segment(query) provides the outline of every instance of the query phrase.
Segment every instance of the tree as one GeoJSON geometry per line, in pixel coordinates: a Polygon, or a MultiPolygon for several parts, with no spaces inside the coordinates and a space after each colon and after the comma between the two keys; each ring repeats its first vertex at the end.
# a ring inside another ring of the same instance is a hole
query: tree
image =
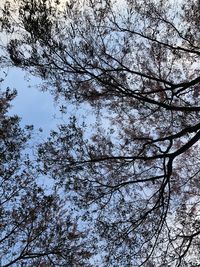
{"type": "Polygon", "coordinates": [[[60,9],[58,1],[53,4],[44,0],[25,0],[19,2],[18,24],[9,27],[10,13],[1,20],[7,22],[3,29],[18,29],[19,24],[22,29],[15,39],[11,39],[7,47],[11,61],[16,65],[44,79],[43,86],[59,97],[64,96],[67,103],[89,103],[91,112],[96,111],[96,124],[89,130],[72,117],[69,125],[61,125],[58,131],[52,132],[50,139],[38,149],[39,158],[43,164],[42,171],[48,173],[71,193],[71,201],[85,211],[82,218],[89,222],[91,230],[87,238],[92,242],[98,244],[103,256],[102,266],[200,266],[200,261],[194,256],[199,254],[199,157],[198,153],[200,133],[199,107],[199,67],[198,62],[200,54],[199,39],[199,1],[183,1],[177,4],[171,1],[123,1],[123,4],[117,1],[67,1],[64,9],[60,9]]]}
{"type": "Polygon", "coordinates": [[[89,266],[87,262],[91,252],[87,251],[85,245],[82,249],[82,243],[83,235],[77,227],[75,216],[71,217],[70,209],[66,207],[67,203],[64,199],[58,195],[56,191],[50,188],[47,192],[43,187],[38,185],[38,173],[35,165],[28,155],[28,143],[30,137],[31,126],[27,126],[27,129],[21,129],[19,124],[20,120],[18,116],[11,116],[7,115],[7,110],[10,106],[10,102],[17,93],[8,90],[0,94],[0,145],[1,149],[0,172],[0,194],[1,198],[0,205],[0,258],[2,267],[15,266],[66,266],[66,264],[70,266],[89,266]]]}

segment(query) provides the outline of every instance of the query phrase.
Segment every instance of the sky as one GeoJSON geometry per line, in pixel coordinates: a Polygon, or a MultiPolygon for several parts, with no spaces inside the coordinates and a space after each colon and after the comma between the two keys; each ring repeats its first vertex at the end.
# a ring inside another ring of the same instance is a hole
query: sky
{"type": "Polygon", "coordinates": [[[94,125],[95,121],[95,115],[88,104],[83,103],[78,106],[67,103],[67,114],[62,114],[60,111],[60,107],[62,104],[66,104],[66,100],[60,99],[59,98],[59,102],[55,102],[54,96],[48,91],[41,91],[38,86],[45,82],[36,77],[31,75],[24,71],[19,68],[13,67],[9,69],[3,69],[0,73],[0,78],[5,78],[4,82],[0,85],[3,92],[8,86],[11,89],[17,89],[17,94],[16,98],[12,101],[11,106],[9,110],[9,115],[18,115],[21,119],[21,127],[24,127],[26,125],[34,125],[34,143],[40,143],[46,140],[49,136],[50,130],[56,130],[58,125],[63,124],[69,123],[69,118],[73,116],[77,118],[78,126],[85,122],[89,128],[88,133],[86,130],[86,135],[91,135],[91,130],[90,126],[94,125]],[[44,130],[42,132],[38,131],[40,129],[44,130]],[[4,73],[6,73],[6,78],[4,73]]]}
{"type": "Polygon", "coordinates": [[[33,77],[27,77],[27,74],[23,71],[16,68],[12,68],[6,71],[7,75],[1,87],[3,91],[6,87],[10,87],[12,89],[16,89],[18,93],[16,98],[12,102],[12,106],[9,112],[10,115],[18,115],[21,119],[21,125],[34,125],[35,130],[42,128],[46,137],[52,128],[53,130],[60,121],[61,116],[59,110],[59,105],[55,103],[52,95],[48,92],[43,92],[39,90],[38,86],[40,82],[39,78],[33,77]]]}
{"type": "MultiPolygon", "coordinates": [[[[39,90],[38,86],[41,82],[39,78],[28,76],[27,73],[17,68],[10,68],[9,70],[7,69],[1,70],[0,78],[5,78],[5,79],[1,86],[0,90],[4,91],[8,87],[11,89],[17,89],[17,94],[16,98],[12,101],[10,110],[8,112],[9,115],[18,115],[21,119],[21,127],[24,127],[26,125],[33,125],[35,130],[33,133],[30,144],[26,151],[30,155],[35,156],[34,148],[36,144],[37,145],[44,142],[48,137],[51,130],[56,129],[57,124],[63,123],[63,118],[59,110],[59,104],[54,102],[53,96],[48,92],[43,92],[39,90]],[[39,128],[43,129],[43,132],[39,131],[39,128]]],[[[50,192],[51,186],[53,184],[53,180],[44,176],[40,176],[37,180],[38,184],[42,185],[46,190],[46,192],[50,192]]]]}

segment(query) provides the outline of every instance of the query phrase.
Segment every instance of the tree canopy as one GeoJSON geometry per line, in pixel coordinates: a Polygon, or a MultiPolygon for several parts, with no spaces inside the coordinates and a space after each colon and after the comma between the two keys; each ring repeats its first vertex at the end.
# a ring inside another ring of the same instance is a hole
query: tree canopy
{"type": "Polygon", "coordinates": [[[8,34],[9,43],[4,47],[5,55],[1,57],[4,64],[13,64],[43,79],[42,88],[51,91],[57,98],[65,98],[64,106],[73,105],[82,106],[88,104],[88,111],[96,117],[92,125],[87,120],[82,124],[78,118],[71,117],[68,124],[60,125],[57,131],[53,131],[47,141],[38,146],[38,171],[53,178],[57,186],[65,190],[71,204],[75,206],[80,217],[80,225],[86,225],[88,233],[82,238],[92,246],[91,258],[88,262],[94,266],[200,266],[198,255],[200,246],[199,172],[200,105],[199,74],[200,41],[199,24],[199,1],[128,1],[94,0],[66,1],[64,5],[58,1],[38,0],[17,0],[15,6],[9,6],[9,0],[3,9],[1,18],[2,34],[8,34]]]}
{"type": "Polygon", "coordinates": [[[66,198],[59,195],[50,185],[47,191],[42,185],[39,185],[39,175],[36,164],[33,161],[30,156],[28,143],[31,137],[32,126],[26,126],[25,130],[19,126],[20,119],[16,116],[9,116],[7,113],[11,101],[17,93],[8,89],[0,93],[0,146],[1,150],[0,165],[0,216],[0,264],[2,267],[15,266],[66,266],[66,264],[70,266],[90,266],[86,261],[90,255],[92,250],[87,251],[86,246],[82,247],[82,240],[84,235],[77,227],[76,217],[71,215],[71,209],[66,206],[66,198]]]}

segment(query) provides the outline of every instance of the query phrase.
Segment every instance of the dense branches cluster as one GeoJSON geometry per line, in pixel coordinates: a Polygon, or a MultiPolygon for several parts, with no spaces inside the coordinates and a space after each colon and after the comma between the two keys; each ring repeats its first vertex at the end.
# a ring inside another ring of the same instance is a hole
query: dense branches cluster
{"type": "MultiPolygon", "coordinates": [[[[15,30],[16,36],[10,35],[10,40],[6,48],[7,57],[2,57],[2,61],[20,67],[43,79],[42,88],[51,91],[57,98],[64,97],[66,105],[75,104],[80,107],[87,103],[89,110],[96,118],[92,127],[86,119],[84,125],[75,117],[70,118],[67,125],[60,125],[57,131],[53,131],[47,141],[39,146],[38,151],[39,170],[43,175],[48,174],[55,180],[56,185],[64,189],[69,201],[75,206],[81,217],[81,222],[89,231],[85,238],[96,249],[90,260],[91,265],[107,266],[199,266],[199,235],[200,215],[199,198],[200,194],[199,181],[200,97],[199,60],[200,56],[199,9],[199,1],[182,1],[178,4],[174,1],[112,1],[108,0],[96,1],[68,1],[61,7],[58,1],[32,0],[17,1],[17,6],[2,11],[2,31],[8,34],[15,30]],[[13,9],[18,15],[16,23],[11,23],[13,9]]],[[[46,226],[46,230],[51,231],[52,224],[46,226]]],[[[41,201],[36,197],[42,207],[44,195],[41,201]]],[[[55,216],[58,210],[54,210],[51,216],[55,216]]],[[[23,192],[18,195],[23,198],[23,192]]],[[[66,253],[65,247],[61,249],[66,253]]]]}

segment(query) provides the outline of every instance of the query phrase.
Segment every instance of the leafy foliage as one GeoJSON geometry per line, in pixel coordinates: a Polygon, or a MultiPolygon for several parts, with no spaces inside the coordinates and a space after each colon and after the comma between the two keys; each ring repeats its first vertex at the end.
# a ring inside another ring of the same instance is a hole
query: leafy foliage
{"type": "Polygon", "coordinates": [[[1,149],[0,170],[0,196],[1,194],[0,209],[1,218],[0,221],[0,250],[1,266],[66,266],[66,264],[73,266],[90,266],[84,262],[91,254],[86,249],[81,247],[81,242],[83,235],[77,228],[75,218],[71,218],[70,211],[67,207],[67,202],[54,191],[51,193],[46,192],[42,186],[39,186],[37,181],[38,175],[35,165],[26,152],[32,126],[27,126],[27,129],[21,129],[19,124],[20,120],[17,116],[8,116],[6,112],[9,107],[11,101],[16,93],[8,90],[4,93],[0,94],[0,145],[1,149]]]}
{"type": "Polygon", "coordinates": [[[65,7],[60,10],[59,3],[42,0],[19,0],[18,24],[14,25],[15,30],[19,25],[23,29],[17,37],[8,43],[7,50],[13,63],[44,79],[45,88],[49,90],[57,97],[64,96],[66,100],[66,107],[71,102],[90,104],[90,111],[96,114],[96,122],[89,132],[73,117],[68,125],[61,125],[38,150],[39,159],[43,165],[41,171],[50,175],[69,193],[71,201],[82,210],[82,219],[90,226],[91,230],[87,237],[88,241],[98,246],[96,253],[101,251],[103,258],[100,264],[104,266],[196,266],[200,264],[195,255],[199,255],[199,157],[198,153],[200,133],[199,112],[199,86],[200,80],[198,63],[200,54],[199,39],[198,1],[183,1],[177,4],[171,1],[110,1],[67,1],[65,7]]]}

